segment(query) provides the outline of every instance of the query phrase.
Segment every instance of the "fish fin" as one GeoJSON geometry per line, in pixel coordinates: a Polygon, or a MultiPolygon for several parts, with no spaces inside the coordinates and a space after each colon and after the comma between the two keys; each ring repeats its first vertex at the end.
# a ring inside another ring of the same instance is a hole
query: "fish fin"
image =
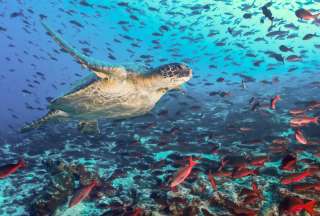
{"type": "Polygon", "coordinates": [[[59,110],[51,110],[53,111],[49,111],[46,115],[35,121],[27,125],[22,128],[21,128],[20,132],[23,133],[27,132],[33,129],[39,128],[40,127],[44,124],[53,119],[57,117],[68,117],[68,114],[63,111],[59,110]]]}
{"type": "Polygon", "coordinates": [[[314,215],[314,208],[317,202],[316,200],[312,200],[308,202],[305,204],[305,209],[310,215],[314,215]]]}
{"type": "Polygon", "coordinates": [[[192,166],[196,166],[194,165],[199,164],[191,158],[193,157],[191,155],[189,158],[189,165],[192,166]]]}
{"type": "Polygon", "coordinates": [[[272,19],[270,27],[268,28],[268,32],[270,32],[271,31],[274,26],[275,28],[275,25],[273,25],[273,21],[272,19]]]}
{"type": "Polygon", "coordinates": [[[18,162],[19,166],[22,168],[26,167],[26,164],[24,160],[22,159],[21,158],[18,162]]]}
{"type": "Polygon", "coordinates": [[[90,121],[83,121],[79,122],[78,126],[78,130],[82,133],[88,135],[96,135],[100,134],[100,130],[98,125],[98,121],[94,120],[90,121]]]}
{"type": "Polygon", "coordinates": [[[89,57],[81,53],[77,50],[75,49],[65,41],[55,32],[49,28],[44,22],[41,23],[50,36],[52,37],[54,41],[56,41],[59,46],[73,57],[75,58],[78,63],[87,68],[97,75],[99,78],[103,79],[109,77],[107,76],[121,77],[125,78],[127,76],[127,72],[125,68],[121,66],[110,65],[105,63],[106,62],[99,61],[89,57]]]}

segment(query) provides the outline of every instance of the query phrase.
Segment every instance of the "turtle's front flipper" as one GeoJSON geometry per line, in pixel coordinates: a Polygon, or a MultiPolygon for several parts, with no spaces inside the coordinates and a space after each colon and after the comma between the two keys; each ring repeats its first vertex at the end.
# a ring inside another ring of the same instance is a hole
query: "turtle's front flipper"
{"type": "Polygon", "coordinates": [[[113,76],[117,77],[124,78],[127,76],[127,72],[125,68],[121,66],[110,65],[105,63],[88,57],[84,55],[77,50],[75,49],[65,41],[55,32],[49,28],[46,24],[42,23],[42,24],[48,33],[58,44],[58,45],[72,56],[82,65],[95,73],[98,77],[102,78],[106,78],[109,76],[113,76]]]}
{"type": "Polygon", "coordinates": [[[30,130],[38,128],[49,121],[54,119],[63,118],[67,118],[68,116],[68,114],[60,110],[53,110],[51,111],[50,111],[44,116],[28,125],[27,125],[22,128],[21,128],[20,132],[23,133],[30,131],[30,130]]]}
{"type": "Polygon", "coordinates": [[[98,124],[98,122],[94,120],[92,121],[82,121],[78,124],[78,128],[81,133],[89,135],[96,135],[100,134],[100,130],[98,124]]]}

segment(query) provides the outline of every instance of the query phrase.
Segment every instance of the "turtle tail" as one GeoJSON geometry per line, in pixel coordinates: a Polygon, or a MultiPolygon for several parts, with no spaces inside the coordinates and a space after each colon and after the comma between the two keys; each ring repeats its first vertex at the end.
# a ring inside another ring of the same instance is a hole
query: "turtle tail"
{"type": "Polygon", "coordinates": [[[26,125],[22,128],[20,130],[21,133],[25,133],[30,131],[34,129],[36,129],[40,127],[49,121],[56,117],[61,116],[67,117],[65,112],[58,110],[53,110],[51,111],[50,111],[44,116],[35,121],[31,122],[30,124],[26,125]]]}

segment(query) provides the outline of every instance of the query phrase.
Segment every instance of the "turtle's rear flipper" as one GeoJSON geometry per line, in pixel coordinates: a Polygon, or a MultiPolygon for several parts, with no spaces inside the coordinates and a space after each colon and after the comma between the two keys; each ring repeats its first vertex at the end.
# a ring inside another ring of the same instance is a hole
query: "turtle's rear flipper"
{"type": "Polygon", "coordinates": [[[64,118],[68,117],[68,114],[60,110],[53,110],[51,111],[50,111],[44,116],[28,125],[27,125],[22,128],[21,128],[20,132],[23,133],[30,131],[33,129],[39,128],[41,126],[51,120],[60,118],[64,118]]]}
{"type": "Polygon", "coordinates": [[[100,134],[100,130],[98,124],[98,122],[94,120],[92,121],[83,121],[79,122],[78,126],[78,130],[83,134],[90,135],[98,135],[100,134]]]}
{"type": "Polygon", "coordinates": [[[77,50],[75,49],[65,41],[55,32],[49,28],[46,24],[42,23],[43,26],[51,37],[56,41],[59,46],[73,57],[77,60],[76,61],[93,72],[99,77],[102,78],[106,78],[111,75],[120,78],[120,77],[124,78],[127,76],[127,72],[125,68],[121,66],[112,65],[105,63],[106,62],[96,60],[85,55],[84,55],[77,50]]]}

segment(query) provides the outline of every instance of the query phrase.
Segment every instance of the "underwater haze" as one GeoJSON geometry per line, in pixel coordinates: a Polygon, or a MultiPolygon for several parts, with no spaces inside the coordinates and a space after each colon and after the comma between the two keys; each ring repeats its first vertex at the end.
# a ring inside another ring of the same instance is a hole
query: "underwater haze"
{"type": "Polygon", "coordinates": [[[37,216],[124,215],[129,216],[184,215],[188,216],[233,215],[245,216],[320,215],[320,60],[320,1],[213,0],[100,1],[96,0],[0,0],[0,100],[0,208],[0,215],[20,216],[25,215],[37,216]]]}

